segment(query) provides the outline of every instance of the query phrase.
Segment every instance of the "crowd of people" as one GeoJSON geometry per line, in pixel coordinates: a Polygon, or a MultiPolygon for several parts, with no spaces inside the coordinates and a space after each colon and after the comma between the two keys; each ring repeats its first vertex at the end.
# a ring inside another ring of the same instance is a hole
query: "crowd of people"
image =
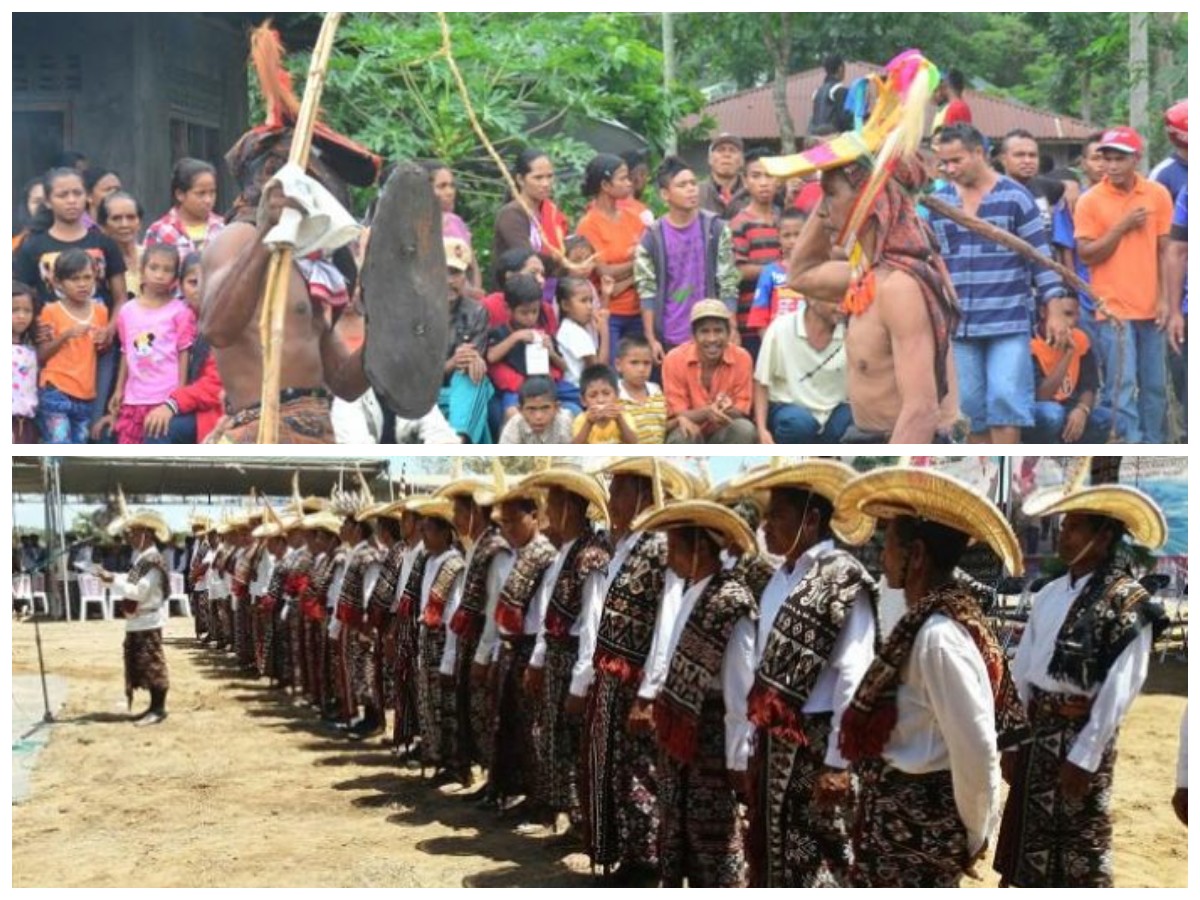
{"type": "MultiPolygon", "coordinates": [[[[362,323],[357,274],[366,246],[298,261],[291,289],[308,297],[286,320],[280,441],[474,443],[991,443],[1166,442],[1172,435],[1169,382],[1186,409],[1186,100],[1165,116],[1174,155],[1144,178],[1144,139],[1127,127],[1112,128],[1087,141],[1074,167],[1048,170],[1033,134],[1016,129],[995,145],[972,125],[961,73],[948,73],[937,90],[937,129],[922,155],[893,172],[859,231],[855,260],[836,245],[871,174],[860,150],[838,157],[844,64],[829,60],[813,149],[790,164],[730,133],[716,136],[709,147],[707,177],[676,156],[652,168],[645,153],[597,154],[581,175],[587,210],[573,227],[553,199],[559,169],[548,153],[527,148],[509,163],[516,193],[495,214],[487,266],[457,210],[455,173],[437,161],[426,165],[440,207],[448,281],[449,333],[438,403],[422,418],[399,418],[362,372],[360,344],[345,323],[362,323]],[[1091,285],[1094,296],[1069,290],[1057,273],[921,202],[925,192],[1060,261],[1091,285]]],[[[52,443],[254,441],[261,407],[262,351],[254,309],[262,294],[268,251],[262,242],[285,204],[270,179],[286,160],[292,126],[275,115],[240,140],[227,159],[241,190],[228,221],[215,213],[217,172],[209,163],[184,158],[174,166],[171,209],[146,228],[141,202],[123,190],[118,173],[76,155],[28,185],[13,233],[13,440],[52,443]]],[[[381,187],[388,173],[378,156],[321,126],[315,140],[326,150],[311,175],[342,198],[348,186],[381,187]]]]}
{"type": "MultiPolygon", "coordinates": [[[[300,698],[350,742],[382,738],[435,786],[458,786],[457,795],[504,815],[524,834],[569,824],[563,842],[583,851],[614,886],[955,886],[992,851],[1003,884],[1015,886],[1112,886],[1111,784],[1117,731],[1146,677],[1160,611],[1122,563],[1128,543],[1154,551],[1166,542],[1166,522],[1154,502],[1134,489],[1106,483],[1081,460],[1065,486],[1036,492],[1024,504],[1030,518],[1062,517],[1058,551],[1066,572],[1041,586],[1014,658],[1010,658],[987,617],[992,591],[958,568],[969,543],[986,548],[1011,575],[1023,573],[1022,551],[1004,514],[975,489],[938,471],[901,466],[860,474],[831,459],[767,464],[714,487],[663,460],[622,458],[598,472],[545,464],[521,479],[452,476],[437,492],[377,503],[367,489],[252,509],[215,520],[194,516],[190,581],[198,640],[300,698]],[[880,532],[881,556],[860,552],[880,532]],[[1001,815],[1000,778],[1011,787],[1001,815]]],[[[133,572],[120,583],[130,611],[126,684],[151,689],[152,705],[140,724],[161,723],[168,684],[158,621],[166,565],[155,547],[166,527],[152,512],[124,512],[110,528],[126,534],[135,552],[133,572]]],[[[1186,774],[1175,806],[1186,825],[1186,774]]]]}

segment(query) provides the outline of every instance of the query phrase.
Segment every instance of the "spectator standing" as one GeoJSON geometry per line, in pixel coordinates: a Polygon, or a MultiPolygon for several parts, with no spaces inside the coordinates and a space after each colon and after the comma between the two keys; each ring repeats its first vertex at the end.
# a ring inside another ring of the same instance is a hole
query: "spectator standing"
{"type": "Polygon", "coordinates": [[[593,286],[586,280],[570,276],[560,280],[556,289],[561,323],[555,338],[565,365],[563,380],[577,388],[584,368],[598,364],[607,364],[609,355],[609,331],[607,327],[607,310],[596,306],[593,286]]]}
{"type": "Polygon", "coordinates": [[[836,55],[829,55],[823,62],[825,73],[825,79],[812,98],[812,111],[808,132],[810,136],[821,137],[836,134],[850,130],[853,126],[853,118],[845,109],[848,91],[844,83],[846,75],[845,59],[836,55]]]}
{"type": "Polygon", "coordinates": [[[1106,398],[1110,407],[1115,393],[1118,431],[1131,443],[1162,444],[1166,439],[1166,339],[1164,333],[1170,318],[1166,276],[1166,256],[1174,209],[1167,189],[1136,172],[1144,151],[1141,137],[1131,128],[1120,127],[1107,130],[1100,144],[1106,167],[1105,181],[1082,196],[1076,208],[1076,237],[1081,258],[1090,267],[1094,289],[1107,303],[1106,316],[1100,316],[1100,341],[1107,375],[1106,398]],[[1122,320],[1125,326],[1119,333],[1111,319],[1122,320]]]}
{"type": "Polygon", "coordinates": [[[171,190],[174,205],[164,216],[150,226],[145,237],[145,246],[164,244],[176,247],[182,258],[193,252],[201,252],[225,226],[225,220],[214,212],[217,196],[217,171],[210,163],[185,157],[175,164],[172,175],[171,190]]]}
{"type": "Polygon", "coordinates": [[[1150,175],[1150,179],[1159,183],[1166,187],[1173,201],[1177,200],[1179,195],[1187,187],[1188,159],[1188,118],[1187,99],[1171,107],[1166,113],[1164,119],[1166,133],[1174,149],[1170,156],[1155,166],[1150,175]]]}
{"type": "Polygon", "coordinates": [[[87,170],[84,174],[84,182],[87,199],[87,207],[83,220],[85,225],[89,228],[95,228],[99,223],[99,208],[104,199],[111,194],[122,190],[122,182],[119,175],[111,169],[103,166],[95,166],[87,170]]]}
{"type": "MultiPolygon", "coordinates": [[[[492,259],[497,262],[510,249],[531,249],[540,256],[548,276],[553,279],[562,273],[566,238],[570,231],[567,218],[552,201],[555,177],[553,164],[547,153],[531,148],[520,153],[513,164],[513,174],[519,193],[500,209],[495,220],[492,259]]],[[[551,295],[554,286],[548,285],[551,295]]]]}
{"type": "Polygon", "coordinates": [[[114,241],[120,251],[126,266],[125,275],[128,297],[140,295],[140,279],[142,246],[139,241],[144,211],[139,201],[125,191],[116,191],[106,196],[97,207],[97,223],[102,231],[114,241]]]}
{"type": "Polygon", "coordinates": [[[1176,203],[1167,258],[1168,298],[1171,304],[1171,315],[1167,331],[1170,350],[1169,361],[1171,378],[1183,419],[1183,442],[1186,443],[1187,421],[1187,353],[1186,347],[1188,306],[1187,279],[1187,218],[1188,190],[1185,185],[1176,203]]]}
{"type": "Polygon", "coordinates": [[[756,148],[747,154],[745,174],[748,203],[733,219],[730,225],[734,261],[739,273],[737,324],[742,347],[756,357],[763,332],[749,322],[760,276],[766,267],[781,261],[780,218],[774,203],[777,187],[777,180],[769,175],[763,162],[768,152],[756,148]]]}
{"type": "Polygon", "coordinates": [[[756,442],[757,431],[750,418],[753,393],[753,362],[749,353],[731,342],[734,316],[726,304],[718,300],[704,300],[695,306],[691,314],[693,340],[672,350],[663,362],[663,385],[669,417],[667,443],[751,444],[756,442]]]}
{"type": "Polygon", "coordinates": [[[601,278],[607,276],[613,280],[613,293],[608,305],[608,342],[613,347],[625,336],[642,333],[641,305],[634,276],[634,263],[637,247],[648,226],[640,214],[647,209],[638,202],[638,208],[629,203],[633,192],[629,165],[619,157],[601,154],[590,162],[585,173],[583,192],[591,202],[577,229],[577,234],[587,239],[595,253],[595,275],[601,278]]]}
{"type": "Polygon", "coordinates": [[[24,186],[19,204],[15,207],[13,217],[13,228],[12,248],[14,255],[28,234],[31,225],[44,204],[45,194],[43,179],[39,176],[28,181],[24,186]]]}
{"type": "Polygon", "coordinates": [[[1053,209],[1062,196],[1062,190],[1040,175],[1040,154],[1038,144],[1033,134],[1023,129],[1015,129],[1005,136],[1000,145],[999,158],[1004,175],[1024,187],[1033,195],[1043,221],[1043,226],[1048,236],[1051,230],[1053,209]]]}
{"type": "Polygon", "coordinates": [[[34,343],[36,317],[33,291],[29,286],[13,281],[12,308],[12,440],[14,444],[37,444],[35,421],[37,407],[37,385],[38,377],[37,354],[34,343]]]}
{"type": "Polygon", "coordinates": [[[740,136],[723,132],[715,138],[710,145],[708,154],[709,178],[700,184],[700,207],[727,221],[731,220],[744,206],[747,201],[743,176],[744,158],[744,142],[740,136]]]}
{"type": "Polygon", "coordinates": [[[727,304],[731,317],[736,309],[738,273],[734,265],[731,236],[725,222],[713,213],[700,209],[698,187],[694,173],[681,159],[671,157],[664,161],[657,174],[660,195],[669,208],[667,214],[646,231],[638,247],[635,264],[635,276],[641,304],[644,332],[651,345],[656,364],[660,364],[668,351],[691,341],[691,317],[694,307],[705,298],[718,298],[727,304]]]}
{"type": "Polygon", "coordinates": [[[788,207],[780,216],[779,227],[780,259],[764,266],[759,277],[748,319],[749,327],[763,333],[775,319],[799,310],[804,300],[803,296],[790,286],[789,270],[791,257],[799,240],[807,218],[801,211],[788,207]]]}
{"type": "Polygon", "coordinates": [[[457,186],[454,173],[446,163],[438,161],[426,161],[423,166],[429,174],[434,192],[442,211],[442,233],[444,238],[455,238],[463,241],[472,252],[472,262],[468,274],[468,281],[472,288],[477,289],[481,288],[481,277],[473,250],[473,236],[466,223],[456,212],[457,186]]]}
{"type": "Polygon", "coordinates": [[[960,124],[973,124],[972,112],[964,97],[965,89],[965,79],[961,70],[951,69],[944,73],[934,97],[938,110],[934,119],[932,131],[935,133],[945,127],[960,124]]]}
{"type": "Polygon", "coordinates": [[[654,214],[646,204],[645,192],[651,181],[652,174],[647,155],[644,151],[632,150],[619,154],[628,167],[631,184],[631,195],[620,203],[621,205],[633,210],[647,227],[652,224],[655,218],[654,214]]]}
{"type": "MultiPolygon", "coordinates": [[[[1058,301],[1066,294],[1058,276],[935,213],[930,218],[960,302],[962,314],[953,342],[963,412],[969,417],[973,443],[1017,444],[1022,428],[1032,427],[1035,389],[1029,352],[1032,292],[1036,290],[1040,304],[1046,305],[1047,335],[1054,346],[1066,341],[1070,328],[1058,301]]],[[[934,140],[940,168],[949,183],[936,192],[943,200],[1027,242],[1045,255],[1049,255],[1048,241],[1037,206],[1027,189],[990,168],[985,156],[983,135],[971,125],[945,127],[934,140]]]]}
{"type": "Polygon", "coordinates": [[[755,372],[754,414],[759,443],[766,444],[834,444],[840,442],[853,420],[848,400],[844,316],[836,305],[827,303],[801,303],[798,311],[775,320],[765,334],[755,372]]]}

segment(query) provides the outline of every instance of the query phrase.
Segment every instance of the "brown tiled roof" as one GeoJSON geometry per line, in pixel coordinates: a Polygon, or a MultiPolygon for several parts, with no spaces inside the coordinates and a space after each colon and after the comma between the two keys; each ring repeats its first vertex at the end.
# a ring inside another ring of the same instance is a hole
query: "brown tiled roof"
{"type": "MultiPolygon", "coordinates": [[[[1080,142],[1100,129],[1081,120],[1032,107],[1015,101],[967,90],[964,98],[971,108],[974,124],[988,137],[999,138],[1016,128],[1028,129],[1039,141],[1080,142]]],[[[739,135],[749,142],[756,140],[777,141],[779,136],[772,95],[773,85],[768,84],[716,100],[705,107],[704,113],[716,121],[715,134],[726,132],[739,135]]],[[[789,76],[787,84],[787,101],[797,132],[804,133],[811,117],[813,96],[824,80],[824,69],[818,68],[789,76]]],[[[880,68],[861,62],[847,62],[847,84],[880,68]]],[[[700,118],[693,116],[684,121],[685,127],[694,127],[700,118]]]]}

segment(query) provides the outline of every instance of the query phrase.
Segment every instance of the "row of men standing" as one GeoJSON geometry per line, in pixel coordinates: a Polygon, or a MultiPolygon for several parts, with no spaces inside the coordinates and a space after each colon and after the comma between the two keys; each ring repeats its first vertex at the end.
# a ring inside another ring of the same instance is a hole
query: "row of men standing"
{"type": "Polygon", "coordinates": [[[709,492],[667,462],[628,458],[606,468],[609,484],[569,467],[543,470],[516,483],[458,478],[434,495],[375,504],[368,495],[337,493],[330,504],[295,499],[289,516],[226,522],[215,542],[197,553],[192,573],[207,634],[280,683],[294,685],[352,738],[374,736],[394,712],[393,742],[434,770],[434,783],[472,786],[475,763],[488,771],[481,798],[503,808],[520,796],[526,824],[549,824],[566,815],[590,859],[617,883],[707,886],[952,886],[976,866],[997,833],[1001,752],[1013,790],[996,860],[1005,884],[1112,884],[1108,806],[1116,730],[1146,675],[1152,618],[1146,593],[1113,565],[1114,553],[1133,521],[1139,543],[1162,544],[1161,512],[1132,517],[1076,485],[1044,509],[1068,513],[1063,544],[1070,573],[1046,588],[1048,625],[1036,616],[1012,671],[980,607],[980,590],[955,571],[970,541],[986,543],[1012,572],[1021,571],[1020,551],[1008,523],[992,504],[951,479],[907,468],[863,475],[827,459],[761,469],[709,492]],[[889,519],[882,572],[905,593],[906,608],[885,637],[876,582],[855,556],[836,543],[864,544],[876,531],[875,517],[889,519]],[[745,516],[754,505],[763,512],[765,549],[784,564],[770,564],[745,516]],[[1085,631],[1094,657],[1081,663],[1064,652],[1085,631]],[[1062,800],[1045,814],[1045,791],[1062,800]]]}

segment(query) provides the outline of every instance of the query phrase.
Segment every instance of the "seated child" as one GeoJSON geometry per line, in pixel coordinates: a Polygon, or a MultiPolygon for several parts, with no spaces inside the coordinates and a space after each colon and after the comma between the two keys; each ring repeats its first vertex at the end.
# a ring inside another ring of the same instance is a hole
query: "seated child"
{"type": "Polygon", "coordinates": [[[46,338],[38,347],[39,387],[37,418],[43,443],[82,444],[87,442],[93,402],[97,392],[97,372],[99,352],[110,343],[107,335],[108,315],[105,305],[95,297],[96,277],[91,258],[83,249],[71,248],[59,254],[53,263],[53,282],[60,299],[45,306],[39,316],[40,335],[46,338]]]}
{"type": "Polygon", "coordinates": [[[639,444],[661,444],[665,442],[668,417],[665,397],[660,387],[649,380],[653,367],[653,359],[650,343],[644,336],[633,335],[620,339],[617,350],[616,369],[619,375],[619,395],[624,415],[632,424],[637,434],[639,444]]]}
{"type": "Polygon", "coordinates": [[[530,375],[545,375],[555,378],[554,368],[558,370],[559,378],[566,366],[551,335],[537,328],[542,302],[542,287],[532,276],[518,275],[510,278],[505,286],[505,300],[509,315],[508,323],[492,330],[488,337],[487,361],[490,367],[502,364],[512,371],[504,384],[496,383],[497,390],[501,393],[505,422],[517,414],[520,386],[530,375]]]}
{"type": "Polygon", "coordinates": [[[566,365],[563,380],[578,388],[580,375],[586,367],[598,364],[608,364],[608,310],[597,306],[593,287],[586,279],[570,276],[559,279],[556,290],[560,322],[556,340],[566,365]]]}
{"type": "Polygon", "coordinates": [[[1079,312],[1078,300],[1070,296],[1063,305],[1072,328],[1070,342],[1066,348],[1052,348],[1045,338],[1045,309],[1030,344],[1038,384],[1034,409],[1035,426],[1023,430],[1023,442],[1034,444],[1106,443],[1109,439],[1112,421],[1110,409],[1096,407],[1100,384],[1097,361],[1086,333],[1077,327],[1079,312]]]}
{"type": "Polygon", "coordinates": [[[779,234],[782,256],[780,261],[771,263],[764,267],[760,274],[752,306],[747,320],[750,327],[764,332],[775,319],[796,311],[804,300],[803,296],[788,286],[790,260],[807,218],[802,212],[793,208],[784,210],[780,219],[779,234]]]}
{"type": "Polygon", "coordinates": [[[607,366],[597,365],[588,368],[582,373],[580,381],[581,393],[585,409],[574,421],[574,444],[638,444],[638,436],[624,415],[618,396],[618,380],[615,372],[607,366]]]}
{"type": "Polygon", "coordinates": [[[498,443],[503,444],[567,444],[572,442],[572,414],[559,406],[554,380],[544,376],[531,376],[525,380],[519,392],[519,415],[512,417],[505,426],[498,443]]]}

